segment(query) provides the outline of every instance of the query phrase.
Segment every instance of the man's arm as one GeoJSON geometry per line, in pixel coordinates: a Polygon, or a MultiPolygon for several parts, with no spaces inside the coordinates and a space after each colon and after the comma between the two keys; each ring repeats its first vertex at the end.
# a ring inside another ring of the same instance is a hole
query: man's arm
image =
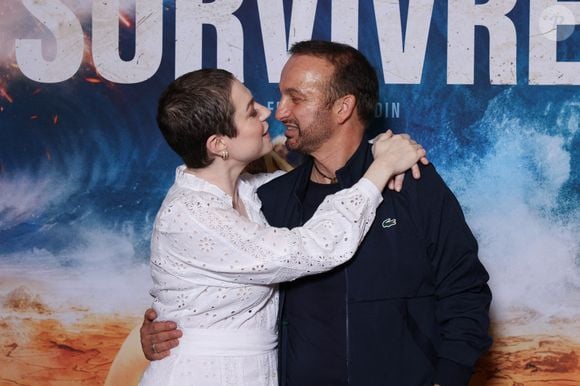
{"type": "Polygon", "coordinates": [[[421,223],[425,225],[424,233],[427,239],[428,250],[435,278],[436,316],[441,341],[437,348],[438,356],[433,382],[444,386],[467,385],[471,376],[474,366],[480,355],[488,349],[491,344],[491,339],[488,334],[491,293],[487,283],[489,276],[479,259],[477,242],[465,221],[461,208],[455,197],[432,167],[428,166],[422,169],[422,178],[416,183],[421,223]]]}
{"type": "Polygon", "coordinates": [[[142,350],[146,358],[151,361],[162,359],[170,355],[170,350],[179,344],[179,339],[182,335],[181,331],[177,329],[176,323],[171,321],[154,321],[157,317],[156,311],[151,308],[145,312],[143,324],[140,329],[140,337],[142,350]]]}

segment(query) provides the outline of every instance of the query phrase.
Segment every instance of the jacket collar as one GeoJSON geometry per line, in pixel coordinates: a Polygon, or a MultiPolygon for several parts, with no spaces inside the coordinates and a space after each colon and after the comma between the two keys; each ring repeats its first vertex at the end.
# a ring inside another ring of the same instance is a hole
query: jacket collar
{"type": "Polygon", "coordinates": [[[296,181],[297,181],[296,186],[294,190],[294,195],[301,204],[304,200],[304,199],[312,170],[313,166],[313,158],[310,156],[305,156],[303,162],[294,172],[298,173],[296,181]]]}
{"type": "Polygon", "coordinates": [[[343,167],[339,169],[336,173],[339,182],[342,188],[348,188],[355,184],[362,177],[373,160],[372,151],[372,145],[369,144],[366,136],[364,136],[359,146],[355,152],[343,167]]]}

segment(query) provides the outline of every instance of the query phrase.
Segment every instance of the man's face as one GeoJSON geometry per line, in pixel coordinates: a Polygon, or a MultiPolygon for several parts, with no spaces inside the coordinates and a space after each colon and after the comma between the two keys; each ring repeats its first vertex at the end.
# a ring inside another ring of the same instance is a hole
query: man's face
{"type": "Polygon", "coordinates": [[[297,151],[308,154],[318,150],[333,134],[333,120],[331,108],[326,105],[326,91],[333,72],[333,66],[324,59],[306,55],[292,55],[284,67],[279,85],[281,96],[280,102],[276,110],[275,117],[286,126],[285,135],[287,139],[286,145],[289,150],[297,151]]]}

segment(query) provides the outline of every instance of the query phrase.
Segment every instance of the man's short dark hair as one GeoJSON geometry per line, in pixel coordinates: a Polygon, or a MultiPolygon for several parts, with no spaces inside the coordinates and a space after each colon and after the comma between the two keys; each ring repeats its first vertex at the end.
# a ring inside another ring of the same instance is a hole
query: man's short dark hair
{"type": "Polygon", "coordinates": [[[348,94],[355,95],[357,102],[357,112],[362,121],[367,125],[374,117],[374,113],[378,99],[378,81],[376,71],[362,53],[356,49],[348,45],[334,42],[317,40],[311,40],[295,43],[290,50],[291,55],[309,55],[324,59],[334,66],[334,73],[329,85],[326,97],[329,106],[339,98],[348,94]]]}
{"type": "Polygon", "coordinates": [[[219,69],[202,69],[182,75],[170,84],[162,94],[159,100],[157,114],[157,123],[168,144],[182,159],[188,168],[202,168],[211,164],[213,159],[209,157],[206,146],[207,139],[212,135],[217,134],[235,138],[237,133],[233,119],[235,110],[230,97],[233,83],[235,78],[230,72],[219,69]]]}

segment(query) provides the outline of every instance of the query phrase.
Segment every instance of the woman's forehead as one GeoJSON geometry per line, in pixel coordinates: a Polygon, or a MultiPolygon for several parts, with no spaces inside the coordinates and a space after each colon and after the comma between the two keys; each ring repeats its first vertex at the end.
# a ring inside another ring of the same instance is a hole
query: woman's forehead
{"type": "Polygon", "coordinates": [[[251,104],[253,100],[253,96],[249,89],[238,80],[237,79],[233,81],[231,92],[231,100],[236,112],[241,112],[247,110],[249,104],[251,104]]]}

